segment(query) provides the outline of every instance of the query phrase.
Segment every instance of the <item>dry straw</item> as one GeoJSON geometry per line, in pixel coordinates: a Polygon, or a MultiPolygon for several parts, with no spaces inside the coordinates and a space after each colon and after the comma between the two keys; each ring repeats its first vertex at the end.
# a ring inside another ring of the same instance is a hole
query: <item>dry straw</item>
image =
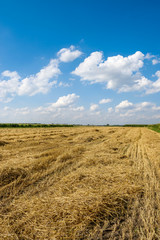
{"type": "Polygon", "coordinates": [[[143,128],[78,127],[77,128],[17,129],[1,129],[0,150],[0,225],[0,239],[5,240],[42,240],[46,239],[51,240],[83,240],[90,239],[94,240],[117,239],[160,239],[160,233],[159,229],[160,223],[160,188],[159,184],[160,176],[160,167],[159,163],[160,159],[160,135],[147,129],[143,128]]]}

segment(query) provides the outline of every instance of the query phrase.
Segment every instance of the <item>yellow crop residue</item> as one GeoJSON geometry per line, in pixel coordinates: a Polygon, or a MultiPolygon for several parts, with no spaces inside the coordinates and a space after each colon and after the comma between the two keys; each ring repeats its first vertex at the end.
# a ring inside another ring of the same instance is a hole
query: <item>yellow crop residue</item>
{"type": "Polygon", "coordinates": [[[99,127],[77,127],[73,128],[54,128],[0,129],[0,240],[71,240],[140,239],[160,239],[160,134],[145,128],[99,127]]]}

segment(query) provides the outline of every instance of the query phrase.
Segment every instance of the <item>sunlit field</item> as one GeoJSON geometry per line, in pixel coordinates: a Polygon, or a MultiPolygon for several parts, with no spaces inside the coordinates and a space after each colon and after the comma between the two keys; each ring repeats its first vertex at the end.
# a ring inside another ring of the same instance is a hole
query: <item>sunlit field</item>
{"type": "Polygon", "coordinates": [[[122,239],[126,240],[131,239],[140,239],[145,240],[160,239],[160,134],[147,128],[115,127],[71,127],[66,128],[0,128],[0,240],[89,240],[122,239]]]}

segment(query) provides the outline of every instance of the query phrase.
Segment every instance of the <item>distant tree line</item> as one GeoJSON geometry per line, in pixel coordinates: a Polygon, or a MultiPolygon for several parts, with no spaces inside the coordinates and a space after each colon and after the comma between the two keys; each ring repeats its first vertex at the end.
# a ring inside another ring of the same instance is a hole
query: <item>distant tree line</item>
{"type": "Polygon", "coordinates": [[[122,126],[126,127],[148,127],[150,125],[146,124],[126,124],[122,126]]]}
{"type": "Polygon", "coordinates": [[[72,127],[76,125],[70,124],[39,124],[33,123],[35,124],[28,123],[30,124],[26,123],[27,124],[23,123],[25,124],[21,123],[0,123],[0,128],[20,128],[18,127],[23,128],[35,128],[46,127],[44,128],[49,127],[72,127]]]}

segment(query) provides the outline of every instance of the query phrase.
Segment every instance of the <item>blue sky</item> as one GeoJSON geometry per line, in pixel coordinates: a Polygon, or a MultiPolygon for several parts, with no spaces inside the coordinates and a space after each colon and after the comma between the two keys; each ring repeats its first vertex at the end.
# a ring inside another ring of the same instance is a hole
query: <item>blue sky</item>
{"type": "Polygon", "coordinates": [[[160,21],[160,0],[129,0],[79,0],[75,1],[71,0],[30,0],[26,1],[18,0],[6,0],[0,2],[0,122],[31,122],[54,123],[101,124],[152,123],[160,123],[160,33],[159,29],[160,21]]]}

